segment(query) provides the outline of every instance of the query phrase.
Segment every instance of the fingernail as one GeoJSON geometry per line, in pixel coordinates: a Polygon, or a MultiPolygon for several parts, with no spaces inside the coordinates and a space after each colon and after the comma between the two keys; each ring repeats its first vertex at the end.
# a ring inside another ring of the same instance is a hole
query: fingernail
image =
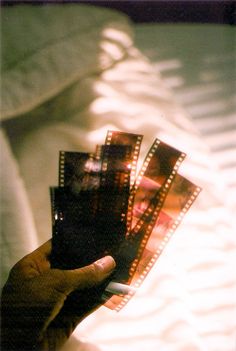
{"type": "Polygon", "coordinates": [[[110,256],[106,256],[100,259],[95,262],[96,265],[102,268],[103,271],[108,271],[106,272],[113,270],[115,268],[116,264],[114,259],[110,256]]]}

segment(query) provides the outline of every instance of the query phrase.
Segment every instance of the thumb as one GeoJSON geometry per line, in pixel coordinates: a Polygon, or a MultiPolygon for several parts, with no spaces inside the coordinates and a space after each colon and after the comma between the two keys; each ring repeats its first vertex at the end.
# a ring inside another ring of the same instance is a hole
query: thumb
{"type": "Polygon", "coordinates": [[[81,290],[86,288],[90,288],[100,284],[111,274],[114,269],[116,265],[114,259],[110,256],[106,256],[102,258],[87,266],[80,268],[72,270],[57,270],[61,277],[57,281],[59,285],[57,288],[60,288],[67,295],[73,291],[78,289],[81,290]]]}

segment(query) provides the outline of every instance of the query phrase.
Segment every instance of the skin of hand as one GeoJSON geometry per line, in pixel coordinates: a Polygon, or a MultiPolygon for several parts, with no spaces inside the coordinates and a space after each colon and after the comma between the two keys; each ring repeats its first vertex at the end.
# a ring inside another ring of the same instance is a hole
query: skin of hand
{"type": "Polygon", "coordinates": [[[1,308],[1,350],[15,350],[19,351],[32,350],[59,350],[60,348],[69,337],[79,322],[100,306],[100,300],[101,292],[99,289],[111,274],[115,267],[115,260],[110,256],[106,256],[91,264],[85,267],[72,270],[51,269],[50,264],[51,241],[48,241],[33,252],[23,258],[12,268],[7,282],[2,291],[1,308]],[[76,304],[81,307],[80,313],[70,306],[70,296],[76,291],[76,304]]]}

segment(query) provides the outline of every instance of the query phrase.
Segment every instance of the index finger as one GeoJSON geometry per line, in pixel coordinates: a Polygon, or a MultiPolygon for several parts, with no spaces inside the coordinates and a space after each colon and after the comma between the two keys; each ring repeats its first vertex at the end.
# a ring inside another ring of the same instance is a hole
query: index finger
{"type": "Polygon", "coordinates": [[[40,258],[42,260],[49,261],[49,257],[51,253],[52,245],[52,241],[51,239],[49,240],[40,246],[32,252],[26,256],[24,257],[27,258],[33,259],[35,258],[39,259],[40,258]]]}
{"type": "Polygon", "coordinates": [[[52,242],[51,239],[49,240],[40,246],[35,250],[33,252],[26,256],[24,261],[27,262],[35,263],[35,264],[39,270],[43,271],[50,268],[50,264],[49,257],[51,253],[52,246],[52,242]]]}
{"type": "Polygon", "coordinates": [[[34,251],[33,250],[32,254],[35,253],[39,253],[44,256],[48,258],[51,253],[52,245],[52,241],[50,238],[48,241],[43,244],[34,251]]]}
{"type": "Polygon", "coordinates": [[[48,241],[43,244],[35,250],[32,252],[23,257],[20,261],[17,262],[11,270],[10,277],[19,280],[17,279],[27,278],[27,279],[39,274],[49,269],[50,269],[49,254],[50,256],[52,244],[50,239],[48,241]]]}

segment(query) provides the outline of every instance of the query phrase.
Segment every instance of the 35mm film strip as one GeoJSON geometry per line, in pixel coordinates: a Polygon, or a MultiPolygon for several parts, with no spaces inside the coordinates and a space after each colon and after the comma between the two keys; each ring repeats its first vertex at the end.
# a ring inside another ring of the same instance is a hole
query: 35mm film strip
{"type": "Polygon", "coordinates": [[[112,254],[116,250],[120,243],[125,237],[127,230],[127,214],[130,186],[130,176],[131,146],[122,144],[99,146],[94,154],[70,152],[66,151],[60,152],[59,163],[59,188],[51,188],[51,196],[53,219],[53,227],[52,252],[51,259],[53,267],[68,269],[84,265],[90,263],[107,253],[112,254]]]}
{"type": "Polygon", "coordinates": [[[117,268],[115,273],[113,279],[121,283],[129,283],[130,279],[130,271],[134,272],[138,263],[141,252],[145,245],[154,227],[156,220],[175,175],[179,167],[185,156],[185,154],[158,140],[156,140],[148,153],[137,179],[135,186],[132,222],[133,226],[126,236],[126,241],[123,242],[117,252],[115,257],[117,264],[117,268]],[[158,168],[158,174],[156,171],[158,168]]]}
{"type": "Polygon", "coordinates": [[[163,250],[166,244],[180,223],[185,214],[199,193],[200,188],[178,174],[178,170],[185,157],[184,153],[161,141],[156,139],[151,147],[137,176],[137,164],[143,135],[112,131],[108,131],[104,145],[96,146],[94,153],[62,151],[59,157],[59,186],[51,189],[52,217],[53,229],[52,266],[67,269],[83,266],[107,254],[114,255],[117,265],[111,281],[103,293],[102,298],[108,308],[118,310],[123,308],[143,281],[163,250]]]}
{"type": "Polygon", "coordinates": [[[138,159],[140,151],[143,135],[137,134],[128,133],[116,131],[108,131],[105,142],[106,145],[131,145],[131,151],[129,164],[130,174],[130,190],[128,203],[127,214],[126,219],[127,217],[127,233],[129,233],[131,229],[132,224],[133,204],[135,193],[137,188],[135,186],[137,167],[138,159]]]}
{"type": "MultiPolygon", "coordinates": [[[[138,245],[139,249],[138,253],[129,271],[129,279],[126,283],[132,288],[130,290],[126,289],[126,294],[113,295],[107,302],[108,294],[104,293],[103,297],[106,302],[105,304],[108,308],[117,310],[118,311],[123,308],[133,295],[136,290],[142,283],[159,257],[168,242],[181,222],[184,216],[198,195],[201,189],[197,186],[185,178],[177,174],[166,197],[153,229],[148,239],[138,245]]],[[[130,243],[130,247],[131,249],[135,243],[130,243]]],[[[141,231],[146,231],[141,227],[141,231]]],[[[146,226],[145,221],[142,225],[146,226]]]]}

